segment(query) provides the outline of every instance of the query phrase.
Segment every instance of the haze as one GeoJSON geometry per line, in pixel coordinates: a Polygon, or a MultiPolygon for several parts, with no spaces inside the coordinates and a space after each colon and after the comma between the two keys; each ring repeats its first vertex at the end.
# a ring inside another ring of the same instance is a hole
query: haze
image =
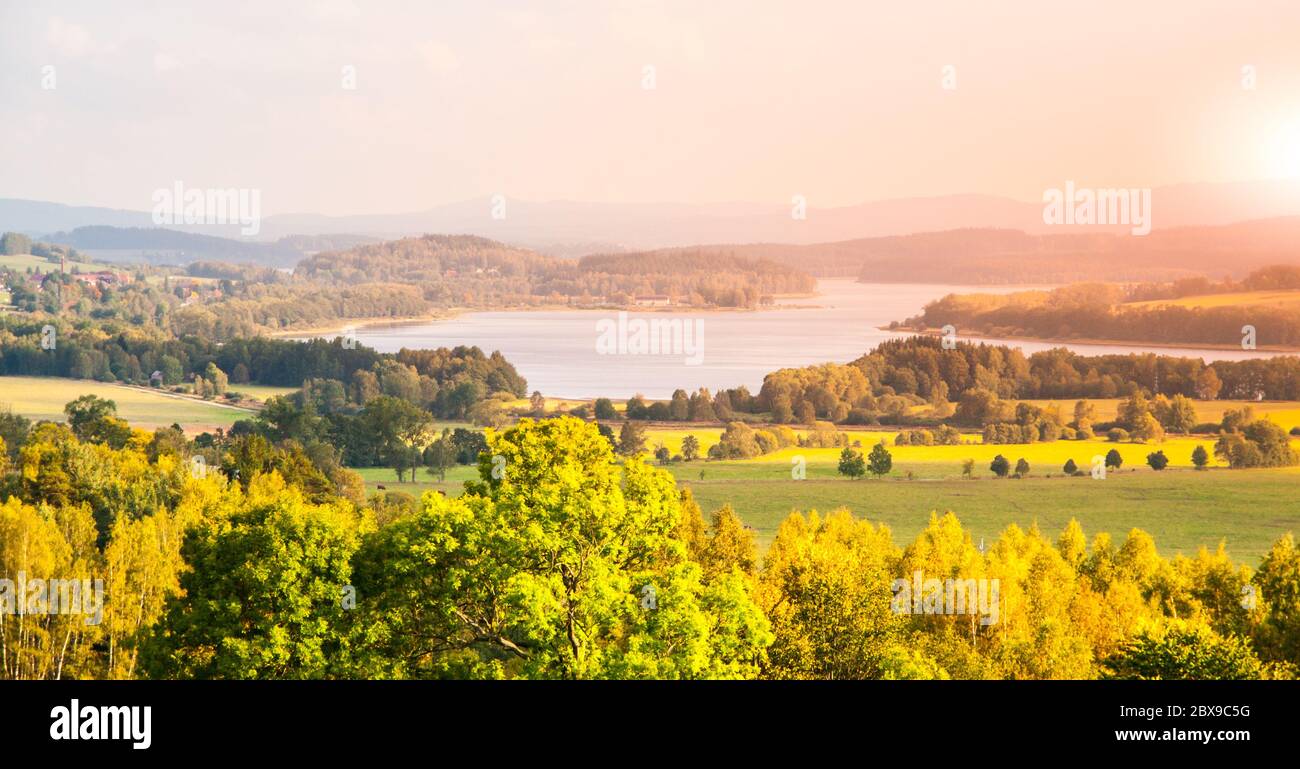
{"type": "Polygon", "coordinates": [[[91,2],[66,2],[54,13],[7,1],[0,9],[0,169],[0,196],[148,210],[152,191],[182,179],[188,186],[260,188],[265,215],[306,211],[338,215],[405,211],[495,193],[528,200],[755,202],[783,204],[802,194],[811,206],[838,206],[878,199],[971,192],[1035,201],[1067,179],[1094,186],[1150,186],[1300,176],[1300,6],[1294,3],[1108,2],[1066,7],[1033,2],[973,3],[738,2],[356,3],[137,2],[126,8],[91,2]],[[346,66],[355,66],[356,90],[341,84],[346,66]],[[46,66],[54,66],[57,87],[42,88],[46,66]],[[948,65],[956,89],[942,87],[948,65]]]}

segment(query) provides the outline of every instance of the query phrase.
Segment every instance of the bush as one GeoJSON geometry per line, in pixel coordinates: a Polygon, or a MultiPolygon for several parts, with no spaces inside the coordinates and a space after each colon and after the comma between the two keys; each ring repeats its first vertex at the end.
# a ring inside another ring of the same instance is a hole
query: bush
{"type": "Polygon", "coordinates": [[[1157,471],[1163,470],[1168,464],[1168,459],[1162,450],[1151,453],[1147,455],[1147,462],[1150,467],[1157,471]]]}
{"type": "Polygon", "coordinates": [[[1107,439],[1111,442],[1125,442],[1130,439],[1130,435],[1128,431],[1122,428],[1111,428],[1107,433],[1107,439]]]}

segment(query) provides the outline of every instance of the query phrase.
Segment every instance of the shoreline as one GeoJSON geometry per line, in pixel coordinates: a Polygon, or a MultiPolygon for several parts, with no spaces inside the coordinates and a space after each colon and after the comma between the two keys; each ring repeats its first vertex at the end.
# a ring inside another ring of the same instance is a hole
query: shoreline
{"type": "MultiPolygon", "coordinates": [[[[1192,342],[1156,342],[1107,339],[1043,337],[1004,335],[994,335],[964,332],[959,328],[957,334],[961,339],[991,342],[1032,342],[1048,344],[1133,347],[1144,347],[1168,349],[1196,350],[1211,352],[1232,351],[1289,354],[1300,354],[1300,347],[1292,347],[1277,345],[1259,345],[1253,350],[1242,350],[1239,345],[1192,342]]],[[[877,330],[937,337],[942,336],[942,330],[931,328],[920,330],[908,327],[899,327],[879,326],[877,330]]]]}
{"type": "MultiPolygon", "coordinates": [[[[272,338],[310,338],[341,334],[349,329],[355,330],[416,325],[452,319],[470,313],[505,312],[584,312],[693,313],[748,313],[761,311],[819,309],[823,305],[807,304],[775,304],[751,308],[733,307],[694,307],[683,305],[659,306],[589,306],[575,307],[571,305],[551,304],[488,308],[476,307],[453,307],[418,316],[396,317],[385,316],[348,319],[310,326],[266,332],[265,336],[272,338]]],[[[819,295],[780,295],[780,298],[796,300],[814,298],[819,295]]]]}

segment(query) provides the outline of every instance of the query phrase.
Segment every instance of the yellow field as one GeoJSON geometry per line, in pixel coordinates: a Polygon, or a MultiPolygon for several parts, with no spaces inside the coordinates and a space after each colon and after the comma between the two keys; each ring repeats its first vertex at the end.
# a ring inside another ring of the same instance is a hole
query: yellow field
{"type": "MultiPolygon", "coordinates": [[[[988,465],[999,453],[1015,464],[1021,457],[1028,461],[1034,474],[1059,473],[1067,460],[1072,459],[1080,469],[1088,469],[1094,456],[1104,456],[1113,448],[1121,454],[1124,469],[1135,468],[1149,469],[1146,463],[1147,454],[1162,450],[1169,459],[1169,467],[1193,467],[1191,455],[1197,445],[1203,445],[1211,456],[1210,466],[1221,465],[1213,456],[1213,440],[1190,438],[1173,438],[1157,444],[1112,443],[1102,440],[1000,445],[973,443],[956,446],[893,446],[893,433],[850,433],[852,439],[860,440],[864,451],[885,438],[895,466],[915,464],[945,466],[958,476],[963,460],[974,459],[976,475],[989,475],[988,465]]],[[[790,464],[794,457],[802,455],[808,463],[837,463],[841,449],[792,447],[757,458],[751,461],[790,464]]]]}
{"type": "MultiPolygon", "coordinates": [[[[1220,422],[1226,411],[1249,406],[1253,409],[1257,417],[1267,417],[1287,430],[1300,425],[1300,403],[1293,401],[1245,401],[1218,400],[1214,401],[1193,401],[1198,422],[1220,422]]],[[[1122,399],[1089,399],[1095,407],[1097,421],[1110,421],[1115,419],[1122,399]]],[[[1073,417],[1073,408],[1077,399],[1031,400],[1025,402],[1041,407],[1053,404],[1058,406],[1063,417],[1069,422],[1073,417]]]]}
{"type": "MultiPolygon", "coordinates": [[[[1072,459],[1080,469],[1088,468],[1094,456],[1116,449],[1124,460],[1123,467],[1147,469],[1146,456],[1156,451],[1164,451],[1171,467],[1192,467],[1191,454],[1197,445],[1203,445],[1210,454],[1210,466],[1222,465],[1213,456],[1214,439],[1210,437],[1175,437],[1158,444],[1110,443],[1103,439],[1026,444],[984,445],[976,434],[965,435],[966,444],[952,446],[894,446],[895,431],[842,429],[864,451],[882,440],[888,445],[896,467],[915,464],[937,466],[927,469],[927,474],[959,475],[961,463],[967,459],[975,459],[977,474],[988,475],[988,466],[996,455],[1001,454],[1014,463],[1022,457],[1028,461],[1034,474],[1059,473],[1067,460],[1072,459]]],[[[646,446],[651,452],[660,442],[674,454],[680,453],[682,439],[687,435],[695,435],[700,442],[702,456],[719,438],[723,430],[716,428],[697,429],[684,427],[646,430],[646,446]]],[[[808,464],[837,464],[841,449],[789,447],[783,450],[749,460],[755,463],[790,464],[795,457],[802,456],[808,464]]]]}
{"type": "Polygon", "coordinates": [[[301,388],[248,384],[229,384],[228,390],[240,393],[249,398],[262,402],[271,397],[291,394],[297,392],[301,388]]]}
{"type": "Polygon", "coordinates": [[[1300,290],[1270,290],[1189,296],[1171,300],[1156,300],[1127,303],[1123,307],[1150,309],[1161,306],[1174,306],[1192,308],[1210,308],[1234,306],[1266,306],[1283,307],[1291,309],[1300,308],[1300,290]]]}
{"type": "Polygon", "coordinates": [[[65,417],[63,410],[64,405],[82,395],[90,394],[115,401],[119,417],[125,419],[134,427],[149,429],[178,423],[188,431],[200,431],[229,426],[238,419],[248,418],[254,414],[253,410],[177,396],[145,389],[78,379],[4,376],[0,378],[0,405],[33,420],[63,421],[65,417]]]}

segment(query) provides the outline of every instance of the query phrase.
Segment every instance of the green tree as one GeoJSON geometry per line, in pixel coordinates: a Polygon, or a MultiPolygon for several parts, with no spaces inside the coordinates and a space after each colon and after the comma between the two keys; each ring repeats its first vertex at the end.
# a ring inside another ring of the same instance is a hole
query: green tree
{"type": "Polygon", "coordinates": [[[1175,621],[1163,630],[1142,630],[1104,663],[1108,677],[1126,679],[1165,680],[1244,680],[1261,678],[1262,665],[1245,639],[1233,636],[1222,637],[1209,628],[1175,621]]]}
{"type": "Polygon", "coordinates": [[[187,568],[179,578],[183,594],[169,598],[164,615],[142,648],[141,661],[150,678],[248,679],[315,678],[330,676],[346,659],[350,648],[342,626],[342,613],[351,582],[350,558],[358,545],[358,522],[347,504],[312,506],[272,476],[263,476],[227,518],[199,523],[187,533],[180,552],[187,568]]]}
{"type": "Polygon", "coordinates": [[[1165,469],[1169,461],[1162,450],[1147,454],[1147,464],[1154,470],[1159,471],[1165,469]]]}
{"type": "Polygon", "coordinates": [[[1067,460],[1063,468],[1063,472],[1067,475],[1074,475],[1078,470],[1078,466],[1072,458],[1067,460]]]}
{"type": "Polygon", "coordinates": [[[1203,445],[1198,445],[1193,451],[1191,457],[1193,463],[1197,470],[1204,470],[1208,464],[1209,458],[1208,453],[1203,445]]]}
{"type": "Polygon", "coordinates": [[[1115,469],[1119,469],[1123,464],[1123,459],[1117,449],[1110,449],[1106,455],[1104,461],[1105,467],[1115,469]]]}
{"type": "Polygon", "coordinates": [[[0,253],[7,255],[17,255],[28,254],[31,252],[32,242],[29,237],[20,233],[12,232],[6,232],[0,238],[0,253]]]}
{"type": "Polygon", "coordinates": [[[872,474],[878,477],[882,476],[890,472],[892,468],[892,456],[885,446],[884,442],[882,441],[873,447],[867,458],[867,464],[868,468],[872,474]]]}
{"type": "Polygon", "coordinates": [[[850,447],[844,447],[839,458],[838,469],[839,473],[853,479],[862,478],[866,473],[866,462],[861,453],[850,447]]]}
{"type": "Polygon", "coordinates": [[[1010,474],[1011,465],[1008,459],[999,453],[995,456],[990,465],[990,470],[998,477],[1003,478],[1010,474]]]}
{"type": "Polygon", "coordinates": [[[645,451],[645,436],[644,427],[629,420],[624,423],[620,431],[618,453],[627,457],[634,457],[645,451]]]}
{"type": "Polygon", "coordinates": [[[447,469],[456,463],[457,450],[452,442],[449,429],[444,429],[441,437],[433,442],[425,449],[423,457],[425,465],[429,474],[438,478],[440,482],[445,481],[447,469]]]}
{"type": "Polygon", "coordinates": [[[598,420],[615,420],[620,417],[612,402],[609,398],[596,398],[594,405],[594,417],[598,420]]]}
{"type": "Polygon", "coordinates": [[[77,437],[85,442],[106,444],[115,449],[121,449],[131,437],[130,425],[116,416],[116,405],[114,401],[100,398],[94,395],[84,395],[65,405],[64,412],[68,419],[68,423],[77,437]]]}
{"type": "Polygon", "coordinates": [[[1030,471],[1030,464],[1023,458],[1018,458],[1015,468],[1015,474],[1020,477],[1028,475],[1030,471]]]}
{"type": "Polygon", "coordinates": [[[682,458],[686,461],[696,461],[700,456],[700,444],[697,438],[693,435],[688,435],[683,438],[682,445],[682,458]]]}
{"type": "Polygon", "coordinates": [[[357,557],[358,594],[365,597],[357,618],[357,634],[373,640],[358,668],[364,675],[538,678],[663,678],[752,677],[771,636],[766,619],[751,598],[749,581],[738,568],[708,579],[677,535],[682,518],[680,497],[672,476],[632,458],[616,465],[608,443],[591,424],[569,417],[539,421],[524,419],[508,431],[488,433],[489,455],[503,457],[507,472],[494,476],[490,458],[480,459],[480,480],[467,483],[463,496],[453,499],[427,493],[421,511],[378,530],[357,557]]]}
{"type": "Polygon", "coordinates": [[[210,361],[205,369],[204,377],[209,386],[211,394],[217,396],[225,394],[228,389],[228,376],[214,363],[210,361]]]}

